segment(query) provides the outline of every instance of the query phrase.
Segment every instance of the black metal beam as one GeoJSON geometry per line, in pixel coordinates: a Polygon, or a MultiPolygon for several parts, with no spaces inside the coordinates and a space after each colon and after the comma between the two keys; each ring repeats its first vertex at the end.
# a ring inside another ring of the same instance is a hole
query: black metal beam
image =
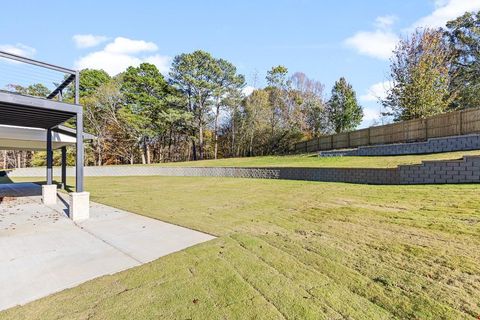
{"type": "Polygon", "coordinates": [[[52,133],[51,129],[47,129],[46,145],[47,167],[46,175],[47,185],[51,185],[53,182],[53,158],[52,137],[52,133]]]}
{"type": "Polygon", "coordinates": [[[62,188],[65,189],[66,189],[67,183],[66,185],[67,172],[66,174],[67,168],[67,150],[65,146],[64,145],[61,149],[61,174],[62,188]]]}
{"type": "Polygon", "coordinates": [[[83,192],[84,180],[84,158],[83,135],[83,114],[79,113],[76,117],[76,131],[77,135],[76,140],[76,192],[83,192]]]}
{"type": "MultiPolygon", "coordinates": [[[[84,184],[84,156],[83,125],[83,111],[82,107],[80,112],[77,112],[76,119],[76,192],[83,192],[84,184]]],[[[76,71],[75,76],[75,96],[74,100],[75,104],[79,105],[79,71],[76,71]]]]}
{"type": "Polygon", "coordinates": [[[17,61],[30,64],[33,65],[46,68],[60,72],[75,75],[76,71],[55,65],[24,57],[9,53],[4,51],[0,51],[0,57],[17,61]]]}
{"type": "Polygon", "coordinates": [[[71,75],[65,79],[60,85],[47,96],[46,99],[52,99],[56,96],[71,83],[75,80],[75,75],[71,75]]]}
{"type": "Polygon", "coordinates": [[[10,92],[0,91],[0,103],[5,103],[13,105],[27,106],[39,108],[47,110],[53,110],[72,113],[73,114],[77,114],[78,112],[82,112],[82,107],[78,105],[74,104],[45,99],[36,97],[26,96],[10,92]]]}

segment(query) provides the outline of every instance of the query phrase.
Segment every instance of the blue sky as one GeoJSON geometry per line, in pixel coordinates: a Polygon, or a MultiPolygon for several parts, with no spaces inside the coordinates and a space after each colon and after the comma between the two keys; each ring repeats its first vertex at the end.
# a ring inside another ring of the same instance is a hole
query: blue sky
{"type": "Polygon", "coordinates": [[[363,126],[372,124],[378,116],[379,106],[375,100],[388,86],[388,57],[398,38],[407,34],[417,26],[443,26],[446,21],[467,11],[480,10],[480,0],[421,0],[317,1],[313,0],[237,1],[90,1],[16,1],[2,2],[2,18],[0,22],[0,50],[7,50],[68,67],[101,67],[112,74],[121,71],[128,65],[148,61],[156,64],[162,72],[167,72],[170,60],[177,54],[202,49],[233,62],[246,77],[250,86],[254,86],[254,73],[258,74],[257,88],[263,86],[266,71],[275,65],[284,64],[291,73],[300,71],[325,84],[326,96],[334,83],[342,75],[353,84],[366,115],[363,126]]]}

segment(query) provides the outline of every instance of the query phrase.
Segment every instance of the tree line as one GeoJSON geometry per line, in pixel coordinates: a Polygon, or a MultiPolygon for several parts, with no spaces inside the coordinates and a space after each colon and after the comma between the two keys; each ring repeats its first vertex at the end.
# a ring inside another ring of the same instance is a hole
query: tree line
{"type": "MultiPolygon", "coordinates": [[[[132,67],[113,77],[102,70],[85,69],[80,72],[80,103],[84,106],[85,129],[98,138],[86,147],[86,164],[93,165],[164,162],[289,153],[295,141],[353,130],[362,122],[363,111],[357,100],[355,91],[344,77],[336,81],[328,97],[323,84],[298,71],[289,76],[288,68],[281,65],[272,67],[265,76],[266,86],[245,95],[245,78],[230,61],[214,57],[203,50],[175,56],[168,76],[162,75],[154,65],[146,63],[132,67]]],[[[385,98],[379,100],[385,108],[384,114],[396,121],[427,117],[450,110],[479,106],[480,92],[480,41],[480,13],[468,13],[448,23],[445,29],[418,29],[398,43],[390,61],[390,87],[385,98]]],[[[0,155],[7,166],[44,165],[44,153],[11,152],[0,155]]],[[[25,94],[45,96],[50,92],[44,86],[36,84],[28,87],[12,86],[13,90],[25,94]]],[[[73,91],[64,92],[64,100],[73,100],[73,91]]]]}
{"type": "MultiPolygon", "coordinates": [[[[123,72],[111,78],[104,70],[85,69],[80,72],[80,103],[84,109],[85,130],[96,136],[95,140],[86,145],[86,164],[95,165],[116,164],[153,163],[188,160],[211,159],[222,157],[249,156],[284,153],[290,151],[294,143],[303,138],[352,129],[360,123],[363,114],[351,85],[342,77],[336,82],[329,101],[325,101],[323,84],[308,78],[305,74],[298,72],[289,77],[286,66],[274,66],[266,75],[267,87],[255,90],[247,96],[244,92],[245,79],[229,61],[215,57],[204,51],[199,50],[191,53],[181,54],[175,57],[168,77],[163,76],[153,64],[143,63],[136,67],[129,67],[123,72]]],[[[26,161],[33,165],[43,165],[46,159],[43,152],[30,153],[12,152],[11,161],[17,166],[24,166],[26,161]]],[[[16,85],[13,90],[25,94],[40,96],[48,96],[48,89],[41,85],[37,84],[25,88],[16,85]]],[[[70,90],[64,93],[64,101],[72,101],[74,92],[70,90]]],[[[73,148],[69,153],[69,161],[73,162],[73,148]]],[[[58,154],[54,160],[58,164],[58,154]]]]}
{"type": "Polygon", "coordinates": [[[248,156],[285,153],[289,151],[294,143],[306,136],[318,136],[333,131],[348,130],[358,125],[362,117],[362,110],[356,101],[355,92],[343,77],[335,84],[330,101],[324,101],[323,84],[308,78],[304,73],[296,73],[289,77],[287,68],[280,66],[273,67],[266,75],[267,87],[255,90],[248,96],[244,95],[245,80],[233,64],[223,59],[219,59],[204,51],[196,52],[175,56],[167,80],[153,64],[144,63],[137,67],[130,67],[124,72],[112,78],[100,70],[82,70],[80,80],[80,100],[85,109],[86,129],[98,137],[92,144],[89,162],[96,165],[119,163],[151,163],[187,160],[212,159],[223,157],[248,156]]]}

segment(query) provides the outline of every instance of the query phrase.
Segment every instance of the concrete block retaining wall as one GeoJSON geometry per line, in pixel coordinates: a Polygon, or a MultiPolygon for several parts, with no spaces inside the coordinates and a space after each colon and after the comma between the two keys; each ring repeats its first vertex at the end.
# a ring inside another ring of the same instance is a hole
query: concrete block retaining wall
{"type": "Polygon", "coordinates": [[[456,183],[480,183],[480,156],[466,156],[459,160],[441,161],[425,161],[419,165],[403,165],[398,167],[399,177],[399,181],[403,184],[433,184],[456,183]]]}
{"type": "Polygon", "coordinates": [[[425,154],[446,152],[472,150],[480,149],[480,134],[473,134],[471,135],[456,136],[439,138],[432,138],[426,141],[422,142],[403,143],[367,146],[363,146],[355,149],[323,151],[318,154],[321,156],[375,156],[396,155],[425,154]]]}
{"type": "MultiPolygon", "coordinates": [[[[273,179],[299,180],[372,184],[413,184],[436,183],[480,183],[480,156],[466,156],[459,160],[426,161],[418,165],[406,165],[395,168],[316,168],[274,167],[267,168],[209,167],[171,167],[149,166],[121,166],[85,167],[85,176],[149,176],[153,175],[164,176],[197,176],[273,179]]],[[[7,176],[16,177],[45,177],[45,168],[21,168],[9,172],[7,176]]],[[[67,176],[74,176],[74,168],[67,168],[67,176]]],[[[60,168],[54,168],[54,176],[60,176],[60,168]]]]}
{"type": "MultiPolygon", "coordinates": [[[[216,167],[170,167],[148,166],[106,166],[104,167],[84,167],[84,176],[190,176],[224,177],[245,178],[272,179],[301,180],[322,181],[337,181],[357,183],[382,184],[395,184],[399,182],[396,168],[390,169],[360,168],[306,168],[266,167],[260,168],[216,167]]],[[[8,176],[13,177],[44,177],[47,171],[43,168],[22,168],[9,171],[8,176]]],[[[74,168],[67,168],[67,176],[74,176],[75,173],[74,168]]],[[[55,167],[54,170],[54,176],[60,176],[60,168],[55,167]]]]}

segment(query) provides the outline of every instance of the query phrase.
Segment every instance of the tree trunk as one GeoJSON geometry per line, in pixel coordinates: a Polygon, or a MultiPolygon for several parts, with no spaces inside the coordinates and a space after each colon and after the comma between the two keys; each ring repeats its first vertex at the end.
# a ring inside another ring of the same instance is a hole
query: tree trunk
{"type": "Polygon", "coordinates": [[[218,121],[220,108],[217,101],[214,124],[214,159],[217,159],[218,153],[218,121]]]}
{"type": "Polygon", "coordinates": [[[199,137],[199,159],[202,160],[204,155],[203,152],[204,143],[203,138],[203,108],[202,97],[199,93],[199,99],[198,104],[199,102],[198,109],[198,117],[199,137]]]}
{"type": "Polygon", "coordinates": [[[232,117],[232,139],[231,152],[231,156],[234,157],[235,157],[235,136],[235,110],[234,113],[232,117]]]}
{"type": "Polygon", "coordinates": [[[5,149],[3,152],[3,169],[7,170],[5,169],[7,169],[7,152],[5,149]]]}
{"type": "Polygon", "coordinates": [[[143,140],[142,147],[140,151],[141,155],[142,163],[144,166],[146,163],[146,155],[147,151],[146,144],[146,138],[141,139],[143,140]]]}
{"type": "Polygon", "coordinates": [[[254,135],[252,134],[250,138],[249,151],[249,155],[248,155],[249,157],[253,156],[253,141],[254,135]]]}
{"type": "Polygon", "coordinates": [[[100,142],[97,142],[97,162],[98,160],[97,164],[98,166],[102,166],[103,161],[102,160],[102,149],[100,145],[100,142]]]}
{"type": "Polygon", "coordinates": [[[187,148],[187,156],[186,160],[188,161],[191,160],[191,156],[192,148],[188,147],[190,148],[187,148]]]}
{"type": "Polygon", "coordinates": [[[196,145],[195,138],[192,138],[192,148],[193,160],[195,161],[197,160],[197,156],[196,145]]]}
{"type": "Polygon", "coordinates": [[[168,161],[172,161],[171,157],[171,153],[172,139],[172,131],[173,131],[171,127],[170,126],[169,134],[168,151],[168,161]]]}
{"type": "Polygon", "coordinates": [[[150,144],[148,143],[146,143],[146,152],[147,160],[147,164],[151,164],[151,155],[150,144]]]}
{"type": "Polygon", "coordinates": [[[202,160],[203,160],[204,156],[204,148],[203,131],[203,125],[200,119],[199,128],[199,159],[202,160]]]}

